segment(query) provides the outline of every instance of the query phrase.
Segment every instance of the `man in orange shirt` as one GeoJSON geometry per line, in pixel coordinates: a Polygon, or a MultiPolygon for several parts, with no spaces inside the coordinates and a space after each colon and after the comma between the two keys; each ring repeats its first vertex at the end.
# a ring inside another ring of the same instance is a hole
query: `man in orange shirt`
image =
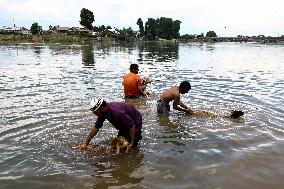
{"type": "Polygon", "coordinates": [[[130,67],[130,72],[126,74],[123,78],[123,82],[125,97],[132,98],[139,98],[139,95],[140,97],[142,91],[145,90],[146,86],[147,85],[142,85],[141,80],[141,78],[137,75],[139,70],[139,66],[136,64],[131,64],[130,67]]]}

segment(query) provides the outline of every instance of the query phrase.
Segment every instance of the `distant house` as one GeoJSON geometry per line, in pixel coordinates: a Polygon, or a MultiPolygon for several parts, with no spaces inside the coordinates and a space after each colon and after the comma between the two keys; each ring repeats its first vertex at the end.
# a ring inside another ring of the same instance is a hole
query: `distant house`
{"type": "Polygon", "coordinates": [[[86,28],[82,27],[66,27],[57,26],[53,27],[54,28],[48,30],[47,32],[50,34],[77,34],[90,33],[90,30],[86,28]]]}
{"type": "Polygon", "coordinates": [[[101,33],[98,32],[92,32],[92,36],[97,36],[101,33]]]}
{"type": "Polygon", "coordinates": [[[65,27],[55,26],[53,30],[54,33],[67,33],[70,28],[69,27],[65,27]]]}
{"type": "Polygon", "coordinates": [[[78,33],[82,34],[84,33],[88,33],[92,32],[88,29],[84,27],[72,27],[68,29],[68,32],[78,33]]]}
{"type": "Polygon", "coordinates": [[[20,27],[9,27],[3,26],[3,28],[1,28],[1,32],[6,33],[20,33],[21,29],[20,27]]]}
{"type": "Polygon", "coordinates": [[[121,32],[116,31],[118,30],[112,29],[105,29],[104,31],[100,32],[99,36],[102,37],[115,37],[121,34],[119,33],[121,32]]]}
{"type": "Polygon", "coordinates": [[[22,28],[21,30],[21,34],[24,35],[32,35],[31,31],[25,28],[22,28]]]}
{"type": "Polygon", "coordinates": [[[27,29],[23,27],[9,27],[3,26],[3,28],[0,28],[0,33],[3,34],[18,34],[27,35],[31,35],[31,34],[30,30],[27,29]]]}

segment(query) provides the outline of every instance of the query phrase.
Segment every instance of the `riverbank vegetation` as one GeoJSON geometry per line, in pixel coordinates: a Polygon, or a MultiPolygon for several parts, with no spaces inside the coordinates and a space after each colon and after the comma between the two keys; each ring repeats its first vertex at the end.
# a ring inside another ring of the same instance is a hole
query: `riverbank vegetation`
{"type": "Polygon", "coordinates": [[[43,30],[41,25],[35,22],[31,25],[30,30],[23,28],[6,28],[0,29],[0,43],[50,43],[54,42],[73,43],[79,43],[88,40],[106,41],[107,40],[125,42],[145,42],[149,41],[166,42],[250,42],[259,41],[264,43],[272,41],[278,43],[283,41],[282,37],[275,39],[270,37],[266,37],[262,35],[249,37],[240,35],[236,37],[218,37],[214,31],[208,31],[204,36],[204,33],[198,34],[188,34],[180,35],[180,28],[183,21],[165,17],[155,18],[148,18],[145,23],[141,18],[138,18],[136,24],[139,28],[136,32],[130,27],[121,29],[113,27],[109,25],[105,26],[106,25],[96,26],[92,24],[95,21],[93,12],[85,8],[83,8],[80,13],[80,19],[79,23],[84,27],[71,27],[49,26],[48,30],[43,30]]]}
{"type": "Polygon", "coordinates": [[[85,41],[91,40],[93,39],[88,36],[72,35],[61,34],[58,34],[54,35],[10,35],[0,35],[0,44],[15,43],[81,43],[85,41]]]}

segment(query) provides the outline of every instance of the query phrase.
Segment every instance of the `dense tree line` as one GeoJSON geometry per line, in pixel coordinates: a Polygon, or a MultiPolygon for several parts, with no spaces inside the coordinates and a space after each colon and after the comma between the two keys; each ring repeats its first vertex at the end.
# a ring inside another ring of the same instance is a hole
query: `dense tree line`
{"type": "Polygon", "coordinates": [[[172,18],[161,17],[156,19],[152,18],[148,18],[148,19],[145,24],[145,28],[143,25],[143,22],[141,18],[138,18],[137,23],[136,23],[139,27],[140,36],[142,36],[149,40],[154,40],[158,38],[165,39],[169,40],[175,38],[179,38],[180,34],[179,32],[180,28],[181,21],[177,20],[173,20],[172,18]]]}
{"type": "Polygon", "coordinates": [[[109,26],[102,25],[100,26],[94,26],[93,29],[94,32],[101,32],[107,29],[112,29],[112,27],[108,25],[109,26]]]}
{"type": "MultiPolygon", "coordinates": [[[[192,35],[186,34],[180,37],[179,29],[180,31],[180,26],[182,22],[178,20],[174,20],[171,18],[161,17],[156,19],[152,18],[148,18],[144,25],[142,18],[138,18],[136,23],[139,28],[139,33],[134,32],[131,27],[120,29],[114,29],[120,33],[117,37],[121,40],[125,40],[126,41],[137,36],[142,37],[147,40],[166,39],[166,40],[175,39],[180,39],[184,41],[188,41],[188,40],[204,38],[204,32],[199,35],[192,35]]],[[[108,26],[103,25],[99,26],[94,26],[92,25],[94,21],[94,16],[93,12],[83,7],[80,12],[80,24],[85,27],[92,31],[97,32],[102,32],[108,29],[112,29],[112,27],[108,25],[108,26]]],[[[38,34],[42,33],[42,27],[35,22],[31,27],[31,34],[38,34]]],[[[213,31],[209,31],[206,33],[206,37],[217,37],[217,34],[213,31]]],[[[55,28],[49,25],[49,29],[53,29],[55,28]]]]}

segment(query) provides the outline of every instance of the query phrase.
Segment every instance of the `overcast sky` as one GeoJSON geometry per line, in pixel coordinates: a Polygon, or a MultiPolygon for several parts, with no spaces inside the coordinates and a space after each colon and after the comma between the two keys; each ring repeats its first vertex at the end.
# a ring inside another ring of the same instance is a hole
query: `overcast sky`
{"type": "Polygon", "coordinates": [[[218,36],[257,35],[263,34],[267,36],[275,36],[284,35],[284,0],[170,0],[79,0],[0,0],[0,27],[5,26],[12,26],[14,25],[29,28],[33,22],[37,22],[47,30],[49,25],[72,26],[79,26],[80,12],[82,8],[86,8],[94,13],[95,22],[92,24],[98,26],[104,24],[105,26],[109,25],[121,29],[131,27],[135,30],[139,30],[136,24],[137,18],[142,18],[144,24],[150,18],[168,17],[182,22],[180,34],[200,34],[212,30],[216,32],[218,36]]]}

